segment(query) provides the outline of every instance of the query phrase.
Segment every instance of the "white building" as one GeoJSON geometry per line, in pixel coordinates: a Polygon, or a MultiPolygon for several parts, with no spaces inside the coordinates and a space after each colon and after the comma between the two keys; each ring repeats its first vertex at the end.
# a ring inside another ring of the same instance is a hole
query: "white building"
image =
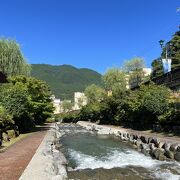
{"type": "Polygon", "coordinates": [[[144,76],[147,77],[145,76],[151,75],[152,71],[152,69],[150,68],[143,68],[144,76]]]}
{"type": "Polygon", "coordinates": [[[87,103],[87,98],[84,93],[80,92],[75,92],[74,95],[74,105],[73,110],[77,110],[81,109],[81,107],[86,105],[87,103]]]}
{"type": "Polygon", "coordinates": [[[60,103],[61,103],[60,99],[56,99],[54,95],[51,97],[51,98],[53,102],[53,105],[55,109],[54,110],[54,114],[57,114],[61,112],[60,109],[60,103]]]}

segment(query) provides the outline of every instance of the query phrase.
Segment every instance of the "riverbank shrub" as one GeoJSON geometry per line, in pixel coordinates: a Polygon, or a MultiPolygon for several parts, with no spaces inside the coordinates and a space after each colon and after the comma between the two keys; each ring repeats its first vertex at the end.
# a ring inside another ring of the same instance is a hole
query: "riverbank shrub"
{"type": "Polygon", "coordinates": [[[110,124],[119,125],[136,129],[152,129],[154,124],[159,124],[166,125],[164,124],[178,125],[179,121],[180,113],[172,107],[173,103],[170,100],[170,90],[164,86],[160,86],[153,84],[155,83],[151,83],[147,85],[141,85],[139,89],[133,91],[131,90],[123,91],[119,90],[112,94],[112,96],[105,96],[101,101],[97,101],[89,102],[86,106],[82,107],[81,111],[75,115],[69,115],[64,118],[63,117],[63,121],[70,122],[77,122],[78,120],[95,122],[99,124],[110,124]]]}
{"type": "Polygon", "coordinates": [[[53,112],[53,105],[51,101],[51,92],[48,86],[44,82],[31,77],[19,76],[15,76],[17,77],[13,77],[9,78],[9,83],[7,84],[2,85],[0,89],[1,93],[0,97],[0,103],[6,110],[9,115],[11,115],[13,120],[20,131],[21,132],[27,132],[32,130],[36,124],[44,123],[49,116],[50,118],[53,112]]]}
{"type": "Polygon", "coordinates": [[[7,131],[5,130],[11,129],[14,124],[14,122],[12,116],[8,114],[4,107],[0,106],[0,129],[3,131],[7,131]]]}
{"type": "Polygon", "coordinates": [[[19,128],[21,132],[28,131],[34,127],[34,123],[32,119],[31,118],[30,109],[30,105],[28,97],[28,93],[26,87],[24,87],[21,83],[15,85],[11,85],[1,94],[3,94],[3,98],[1,101],[1,102],[3,106],[11,116],[12,116],[15,123],[19,128]]]}
{"type": "Polygon", "coordinates": [[[10,78],[10,82],[15,86],[19,84],[20,84],[27,90],[28,98],[29,107],[30,107],[28,111],[30,113],[31,119],[36,123],[34,124],[39,124],[44,123],[47,118],[51,117],[52,114],[54,109],[53,106],[51,98],[50,98],[52,94],[49,87],[44,81],[31,77],[19,76],[14,77],[10,78]]]}

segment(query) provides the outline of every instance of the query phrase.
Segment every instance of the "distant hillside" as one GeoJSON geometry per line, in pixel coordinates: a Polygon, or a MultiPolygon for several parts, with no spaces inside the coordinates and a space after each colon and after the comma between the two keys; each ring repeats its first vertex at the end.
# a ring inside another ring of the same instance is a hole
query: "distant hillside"
{"type": "Polygon", "coordinates": [[[90,69],[84,68],[79,69],[70,65],[64,65],[56,66],[44,64],[32,64],[32,70],[31,74],[32,76],[40,79],[46,81],[49,85],[52,91],[55,95],[57,97],[61,99],[61,100],[66,99],[72,99],[74,95],[74,92],[81,91],[79,92],[84,91],[84,90],[86,86],[94,83],[95,84],[100,85],[101,83],[101,74],[97,73],[97,72],[90,69]]]}

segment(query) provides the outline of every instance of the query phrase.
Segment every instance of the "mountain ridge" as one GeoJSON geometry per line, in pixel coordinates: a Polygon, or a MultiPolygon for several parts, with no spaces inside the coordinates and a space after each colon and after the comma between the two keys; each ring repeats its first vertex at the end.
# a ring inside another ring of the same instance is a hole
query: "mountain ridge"
{"type": "Polygon", "coordinates": [[[54,95],[58,98],[63,99],[61,100],[67,99],[71,99],[72,101],[74,94],[74,92],[80,91],[80,92],[84,91],[87,86],[91,84],[101,85],[101,79],[102,75],[94,70],[87,68],[78,68],[71,65],[66,64],[60,65],[40,64],[31,64],[32,68],[31,75],[32,76],[45,81],[50,87],[54,95]]]}

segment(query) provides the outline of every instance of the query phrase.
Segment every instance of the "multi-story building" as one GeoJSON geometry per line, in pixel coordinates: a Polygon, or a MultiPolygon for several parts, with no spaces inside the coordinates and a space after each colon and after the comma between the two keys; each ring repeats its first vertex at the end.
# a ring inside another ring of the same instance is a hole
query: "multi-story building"
{"type": "Polygon", "coordinates": [[[61,112],[60,105],[61,102],[60,99],[56,99],[54,95],[52,95],[51,100],[52,98],[54,109],[55,107],[54,112],[54,114],[57,114],[61,112]]]}
{"type": "Polygon", "coordinates": [[[84,93],[80,92],[75,92],[74,95],[74,105],[73,110],[77,110],[81,109],[81,107],[86,105],[87,103],[87,98],[84,93]]]}

